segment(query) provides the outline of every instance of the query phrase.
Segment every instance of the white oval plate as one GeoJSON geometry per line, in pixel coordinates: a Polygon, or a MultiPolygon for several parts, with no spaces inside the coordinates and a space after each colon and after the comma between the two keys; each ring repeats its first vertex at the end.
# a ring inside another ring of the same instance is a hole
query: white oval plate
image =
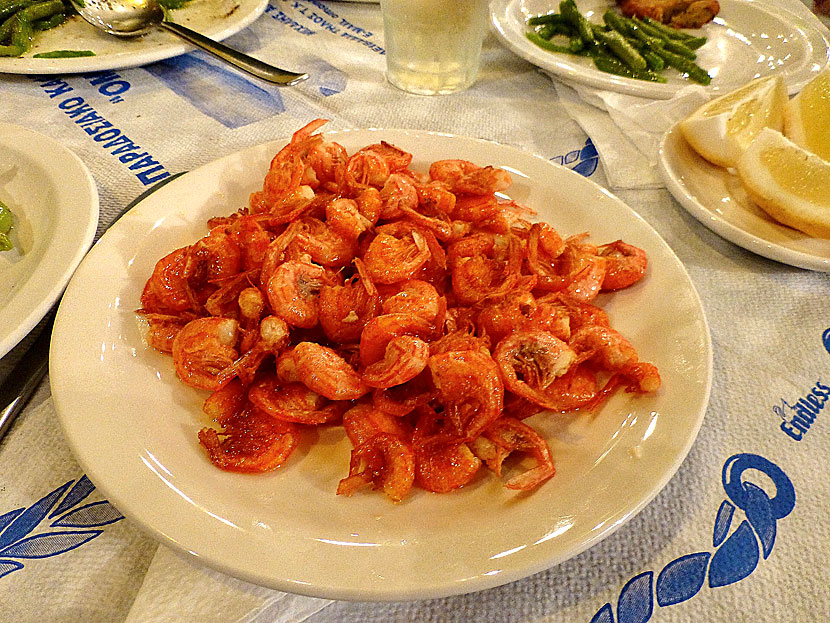
{"type": "MultiPolygon", "coordinates": [[[[54,29],[39,33],[35,36],[32,48],[22,57],[0,57],[0,73],[25,74],[71,74],[136,67],[188,53],[196,49],[179,37],[159,28],[135,38],[118,38],[97,29],[79,16],[73,16],[64,24],[54,29]],[[89,50],[96,52],[94,56],[71,58],[32,58],[36,54],[56,50],[89,50]]],[[[174,21],[217,41],[221,41],[244,29],[258,18],[268,5],[268,0],[192,0],[184,6],[172,12],[171,16],[174,21]]]]}
{"type": "Polygon", "coordinates": [[[243,579],[285,591],[337,599],[372,600],[423,599],[475,591],[507,583],[566,560],[612,533],[641,509],[661,490],[684,459],[702,422],[711,384],[711,344],[699,298],[683,266],[657,233],[621,201],[577,173],[521,151],[485,141],[419,131],[360,130],[327,135],[352,151],[383,139],[414,153],[413,168],[425,171],[433,160],[456,157],[507,168],[514,176],[509,196],[536,209],[565,235],[589,231],[599,243],[622,238],[645,249],[650,257],[649,275],[639,284],[612,297],[607,307],[614,323],[646,359],[659,366],[665,386],[655,395],[636,398],[621,392],[594,417],[535,417],[533,423],[551,443],[558,475],[528,496],[509,492],[498,478],[483,473],[471,486],[443,496],[418,490],[397,506],[378,492],[365,491],[348,498],[335,495],[337,483],[348,471],[350,445],[340,427],[313,431],[284,467],[265,476],[224,473],[211,465],[197,442],[197,431],[209,423],[200,410],[205,396],[176,380],[170,358],[142,347],[135,313],[142,288],[156,261],[169,251],[191,243],[206,233],[205,219],[246,206],[250,192],[260,188],[270,160],[283,142],[266,144],[227,156],[177,179],[136,206],[102,237],[72,279],[56,319],[50,362],[52,392],[63,429],[81,465],[117,508],[166,544],[195,555],[204,563],[243,579]]]}
{"type": "Polygon", "coordinates": [[[6,354],[33,329],[57,300],[94,238],[99,212],[97,187],[89,171],[80,159],[68,149],[47,136],[19,126],[0,123],[0,198],[11,210],[15,219],[11,236],[16,245],[12,251],[0,252],[0,358],[6,354]]]}
{"type": "MultiPolygon", "coordinates": [[[[708,42],[697,51],[697,63],[713,76],[709,89],[715,94],[732,90],[754,78],[776,73],[782,75],[791,93],[795,93],[829,62],[830,56],[830,40],[815,25],[783,9],[751,0],[720,0],[720,12],[714,21],[695,32],[707,37],[708,42]]],[[[686,79],[673,69],[664,70],[663,75],[669,80],[662,84],[616,76],[596,70],[591,59],[546,51],[527,40],[525,22],[528,17],[550,11],[559,5],[548,0],[494,0],[491,4],[492,22],[496,33],[507,47],[526,60],[561,78],[601,89],[657,99],[668,99],[683,87],[696,83],[686,79]]],[[[616,3],[608,0],[578,0],[578,7],[592,22],[601,23],[604,11],[616,3]]]]}
{"type": "Polygon", "coordinates": [[[724,168],[713,165],[697,154],[684,138],[676,124],[663,137],[659,152],[659,170],[668,189],[685,209],[713,232],[745,249],[772,260],[798,267],[819,271],[830,272],[830,239],[815,238],[777,222],[760,209],[748,196],[738,177],[724,168]]]}

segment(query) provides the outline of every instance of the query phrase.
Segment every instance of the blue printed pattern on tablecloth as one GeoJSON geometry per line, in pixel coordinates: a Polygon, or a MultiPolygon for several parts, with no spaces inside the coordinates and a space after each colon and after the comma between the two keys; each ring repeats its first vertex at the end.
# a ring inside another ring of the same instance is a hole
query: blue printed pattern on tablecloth
{"type": "Polygon", "coordinates": [[[105,500],[80,505],[96,489],[85,475],[76,481],[70,480],[48,494],[27,508],[19,508],[0,515],[0,578],[24,567],[24,560],[52,557],[73,550],[104,533],[100,528],[121,520],[123,516],[105,500]]]}
{"type": "Polygon", "coordinates": [[[281,95],[277,89],[268,89],[225,67],[192,54],[187,54],[145,66],[145,70],[162,81],[169,88],[205,115],[214,119],[230,129],[234,129],[269,118],[285,111],[285,105],[281,95]],[[228,103],[232,97],[232,106],[228,103]]]}
{"type": "Polygon", "coordinates": [[[586,177],[590,177],[596,170],[599,162],[599,155],[591,139],[587,138],[584,146],[578,149],[570,151],[565,154],[551,158],[552,162],[565,166],[586,177]]]}
{"type": "MultiPolygon", "coordinates": [[[[792,482],[778,466],[763,457],[753,454],[738,454],[729,458],[724,465],[722,475],[723,487],[729,499],[723,501],[716,515],[713,532],[713,547],[717,548],[714,553],[700,552],[685,555],[667,564],[657,576],[656,582],[652,571],[641,573],[627,582],[621,591],[617,601],[616,623],[647,623],[654,613],[655,598],[659,608],[674,605],[690,599],[702,589],[708,573],[709,588],[721,587],[743,580],[756,569],[762,553],[764,560],[771,554],[777,531],[777,521],[787,516],[794,508],[796,497],[792,482]],[[767,475],[775,485],[775,494],[772,498],[760,487],[748,481],[742,481],[742,475],[751,468],[767,475]],[[734,518],[736,507],[744,512],[745,518],[727,539],[734,518]]],[[[591,623],[615,623],[614,612],[610,603],[606,603],[591,619],[591,623]]]]}

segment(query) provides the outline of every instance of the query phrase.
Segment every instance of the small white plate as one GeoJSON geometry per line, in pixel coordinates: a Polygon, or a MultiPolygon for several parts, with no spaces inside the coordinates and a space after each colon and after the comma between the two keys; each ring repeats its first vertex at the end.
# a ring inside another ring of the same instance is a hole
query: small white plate
{"type": "MultiPolygon", "coordinates": [[[[32,48],[22,57],[0,57],[0,73],[25,74],[71,74],[136,67],[191,52],[195,48],[180,38],[160,28],[155,29],[140,37],[122,38],[110,35],[96,28],[76,15],[57,28],[36,34],[32,48]],[[32,58],[36,54],[55,50],[92,50],[95,56],[71,58],[32,58]]],[[[258,18],[268,5],[268,0],[193,0],[170,14],[174,21],[217,41],[221,41],[244,29],[258,18]]]]}
{"type": "Polygon", "coordinates": [[[207,232],[206,219],[246,206],[250,192],[260,188],[270,160],[285,141],[266,144],[227,156],[179,178],[144,200],[107,231],[76,272],[62,301],[54,330],[49,373],[56,409],[70,445],[89,477],[122,513],[171,546],[231,575],[284,591],[337,599],[370,600],[423,599],[476,591],[507,583],[564,561],[608,536],[642,509],[661,490],[681,464],[697,434],[708,402],[712,370],[710,336],[699,298],[685,269],[659,235],[624,203],[579,174],[519,150],[484,141],[420,131],[360,130],[327,134],[350,151],[384,139],[414,154],[413,168],[424,172],[435,159],[460,158],[507,168],[515,179],[508,196],[535,209],[565,235],[589,231],[600,244],[621,238],[648,251],[649,275],[640,283],[603,300],[615,326],[634,343],[643,360],[657,364],[664,387],[654,395],[636,397],[620,392],[595,416],[534,416],[532,423],[550,442],[558,474],[533,493],[515,495],[498,478],[484,474],[466,488],[443,496],[418,490],[398,505],[377,492],[365,491],[348,498],[334,495],[338,482],[348,471],[350,445],[340,426],[313,431],[283,468],[265,475],[232,474],[212,467],[198,443],[197,430],[210,424],[201,409],[206,394],[184,386],[176,377],[169,357],[143,347],[135,314],[142,288],[156,261],[171,250],[194,242],[207,232]]]}
{"type": "MultiPolygon", "coordinates": [[[[715,94],[732,90],[754,78],[779,73],[787,84],[790,93],[795,93],[828,63],[830,56],[830,40],[815,25],[774,5],[747,0],[720,0],[720,12],[713,22],[694,32],[708,38],[707,43],[697,50],[696,62],[710,73],[712,81],[708,88],[715,94]]],[[[682,88],[694,83],[670,68],[662,72],[668,81],[662,84],[616,76],[597,70],[589,58],[550,52],[540,48],[525,38],[527,17],[555,10],[558,5],[547,0],[494,0],[491,4],[492,22],[496,33],[508,48],[526,60],[561,78],[601,89],[657,99],[669,99],[682,88]]],[[[602,13],[615,3],[608,0],[578,0],[578,8],[593,22],[602,23],[602,13]]]]}
{"type": "Polygon", "coordinates": [[[695,152],[675,124],[662,139],[659,155],[659,167],[661,175],[671,193],[686,210],[708,228],[727,240],[761,256],[787,264],[812,270],[830,272],[830,239],[815,238],[777,222],[770,217],[749,198],[738,177],[727,169],[711,164],[695,152]]]}
{"type": "Polygon", "coordinates": [[[14,214],[14,222],[11,237],[16,246],[12,251],[0,252],[0,358],[29,333],[57,300],[93,240],[98,220],[99,208],[97,187],[88,169],[75,154],[49,137],[22,127],[0,122],[0,198],[14,214]]]}

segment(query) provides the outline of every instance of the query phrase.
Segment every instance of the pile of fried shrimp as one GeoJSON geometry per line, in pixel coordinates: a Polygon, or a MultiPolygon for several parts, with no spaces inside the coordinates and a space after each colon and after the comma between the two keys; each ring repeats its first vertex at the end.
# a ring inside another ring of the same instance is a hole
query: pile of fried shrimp
{"type": "Polygon", "coordinates": [[[469,484],[482,471],[501,477],[505,459],[512,454],[506,488],[530,491],[553,476],[556,467],[547,441],[524,421],[533,414],[595,410],[618,389],[641,394],[659,390],[658,368],[641,360],[629,341],[610,326],[608,314],[592,302],[599,293],[627,288],[644,277],[648,264],[645,252],[620,240],[598,245],[588,242],[588,233],[562,238],[550,224],[528,221],[533,212],[503,197],[512,180],[506,170],[459,160],[435,161],[426,173],[410,170],[412,155],[383,140],[352,153],[315,131],[327,121],[317,119],[296,132],[272,160],[261,190],[251,194],[249,205],[230,216],[210,218],[208,235],[159,259],[142,292],[139,314],[146,320],[148,345],[172,356],[177,376],[187,385],[210,392],[203,409],[218,427],[204,427],[197,435],[211,462],[222,470],[263,473],[285,464],[308,427],[342,425],[354,449],[336,493],[349,495],[362,488],[380,489],[395,502],[404,499],[414,487],[445,493],[469,484]]]}

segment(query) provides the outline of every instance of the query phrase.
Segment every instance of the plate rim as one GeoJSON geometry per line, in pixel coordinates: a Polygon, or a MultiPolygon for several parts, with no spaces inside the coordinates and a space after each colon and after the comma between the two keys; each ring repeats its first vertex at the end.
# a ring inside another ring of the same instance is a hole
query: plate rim
{"type": "MultiPolygon", "coordinates": [[[[705,351],[706,376],[699,409],[692,431],[681,448],[674,454],[672,462],[637,503],[625,507],[625,515],[613,524],[593,533],[576,548],[569,550],[553,560],[549,556],[540,558],[535,565],[530,565],[484,580],[479,576],[473,586],[461,582],[426,586],[422,584],[409,590],[395,589],[391,591],[378,587],[350,589],[298,585],[283,577],[277,581],[214,557],[210,558],[188,549],[187,545],[156,527],[148,524],[131,512],[123,512],[152,534],[157,539],[181,552],[197,556],[202,563],[244,580],[285,591],[316,597],[351,600],[388,601],[435,598],[478,591],[502,585],[551,567],[577,555],[609,536],[636,515],[660,493],[675,474],[687,456],[702,426],[709,401],[713,375],[713,354],[710,331],[702,302],[686,268],[662,237],[636,212],[620,199],[591,180],[526,150],[493,141],[440,132],[417,130],[367,128],[326,132],[326,136],[335,140],[338,135],[365,132],[374,137],[401,132],[413,137],[436,136],[452,139],[456,138],[483,143],[509,150],[525,158],[532,157],[574,179],[623,206],[665,249],[674,259],[676,266],[686,278],[703,330],[702,340],[705,351]]],[[[74,452],[76,447],[69,431],[60,389],[63,382],[61,368],[57,365],[53,388],[55,406],[62,427],[74,452]]],[[[287,142],[285,138],[238,150],[195,169],[191,173],[221,162],[230,162],[249,151],[287,142]]],[[[93,482],[118,506],[118,494],[113,496],[106,483],[98,485],[97,470],[75,452],[77,461],[84,467],[93,482]]],[[[189,173],[165,186],[167,192],[174,192],[177,186],[186,186],[189,173]]],[[[56,341],[60,343],[63,330],[63,317],[59,309],[55,330],[56,341]]],[[[121,220],[122,225],[130,221],[129,211],[121,220]]],[[[117,223],[102,239],[119,229],[117,223]]],[[[143,202],[139,202],[133,210],[140,211],[143,202]]],[[[53,351],[52,357],[59,357],[53,351]]]]}
{"type": "MultiPolygon", "coordinates": [[[[526,45],[516,43],[507,28],[507,16],[513,5],[524,0],[491,0],[490,11],[490,19],[492,28],[502,43],[515,54],[540,69],[564,80],[569,80],[585,86],[613,91],[625,94],[656,99],[670,99],[681,89],[690,86],[701,86],[692,81],[682,84],[668,84],[654,83],[597,72],[592,72],[586,75],[582,69],[573,67],[570,63],[553,60],[549,63],[540,64],[526,45]]],[[[762,11],[800,24],[801,28],[810,31],[824,43],[824,61],[821,67],[826,67],[830,62],[830,34],[825,32],[803,17],[783,7],[766,3],[758,0],[720,0],[724,2],[752,5],[762,11]]],[[[797,81],[787,81],[789,94],[794,94],[804,86],[818,70],[811,70],[812,73],[797,81]]],[[[720,89],[704,87],[714,96],[720,94],[720,89]]]]}
{"type": "MultiPolygon", "coordinates": [[[[0,339],[0,358],[6,355],[32,331],[59,299],[75,270],[91,246],[97,229],[100,212],[99,195],[95,180],[85,163],[70,149],[47,135],[24,126],[0,122],[0,146],[9,145],[15,142],[34,140],[48,147],[51,153],[59,153],[75,170],[70,172],[66,171],[61,184],[74,177],[73,183],[88,202],[84,204],[84,219],[83,227],[77,231],[77,243],[71,252],[50,255],[51,246],[46,249],[43,256],[32,269],[34,274],[43,262],[53,262],[57,260],[65,262],[65,268],[49,288],[43,288],[37,279],[27,278],[22,288],[13,294],[12,298],[35,294],[38,300],[31,305],[29,310],[23,317],[17,316],[9,319],[14,329],[0,339]]],[[[0,321],[8,308],[4,306],[0,311],[0,321]]]]}
{"type": "MultiPolygon", "coordinates": [[[[688,145],[679,129],[680,122],[676,122],[661,138],[658,154],[658,169],[663,180],[672,195],[685,210],[718,236],[744,249],[767,259],[798,268],[820,272],[830,272],[830,256],[823,257],[783,246],[746,230],[730,222],[705,206],[701,201],[682,180],[684,174],[669,163],[670,154],[676,152],[675,142],[681,141],[688,145]]],[[[779,227],[787,227],[778,223],[773,223],[779,227]]]]}

